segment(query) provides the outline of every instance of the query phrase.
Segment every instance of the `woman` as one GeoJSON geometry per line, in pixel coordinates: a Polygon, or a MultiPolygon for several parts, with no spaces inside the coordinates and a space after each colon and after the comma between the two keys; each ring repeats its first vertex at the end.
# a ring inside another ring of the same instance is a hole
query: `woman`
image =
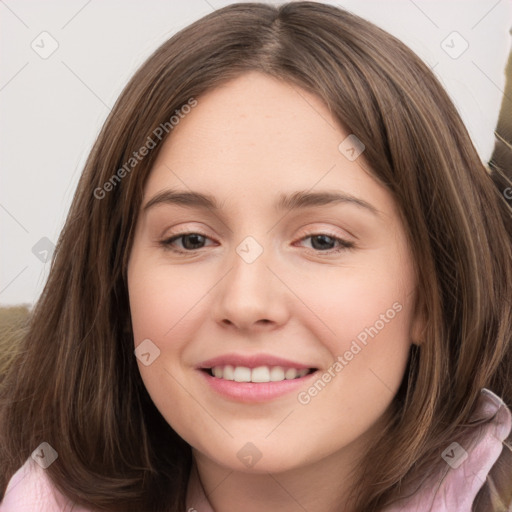
{"type": "Polygon", "coordinates": [[[45,493],[39,510],[64,510],[72,501],[86,510],[230,510],[244,499],[243,510],[488,510],[507,499],[500,483],[510,481],[503,443],[511,431],[512,375],[512,270],[510,209],[482,165],[455,108],[429,69],[399,41],[371,24],[340,9],[316,3],[296,2],[277,8],[262,4],[236,4],[219,10],[189,26],[161,46],[138,71],[122,93],[90,154],[56,251],[48,283],[36,309],[21,353],[8,374],[2,404],[4,498],[0,510],[34,506],[34,492],[45,493]]]}

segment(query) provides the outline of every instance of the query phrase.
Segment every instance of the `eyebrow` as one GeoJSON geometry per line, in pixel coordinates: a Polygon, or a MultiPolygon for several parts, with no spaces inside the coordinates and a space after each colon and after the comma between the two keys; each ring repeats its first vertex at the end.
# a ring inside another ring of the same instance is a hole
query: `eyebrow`
{"type": "MultiPolygon", "coordinates": [[[[365,209],[378,216],[379,212],[375,207],[366,201],[346,193],[325,191],[319,192],[298,191],[287,195],[282,193],[273,207],[278,211],[288,211],[310,207],[329,206],[342,203],[349,204],[365,209]]],[[[187,207],[208,209],[210,210],[219,211],[222,207],[212,195],[189,191],[183,191],[168,189],[157,194],[146,203],[143,207],[144,212],[155,206],[165,204],[175,204],[187,207]]]]}

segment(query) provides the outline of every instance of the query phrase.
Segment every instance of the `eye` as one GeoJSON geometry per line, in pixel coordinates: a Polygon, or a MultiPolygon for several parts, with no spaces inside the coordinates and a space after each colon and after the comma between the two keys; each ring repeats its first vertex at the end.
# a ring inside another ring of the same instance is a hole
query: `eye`
{"type": "Polygon", "coordinates": [[[354,243],[340,238],[331,234],[325,233],[312,233],[300,239],[300,242],[311,238],[311,246],[316,252],[331,253],[337,253],[349,249],[356,248],[354,243]],[[336,246],[337,244],[337,248],[333,248],[336,246]]]}
{"type": "MultiPolygon", "coordinates": [[[[159,242],[166,249],[179,253],[190,253],[203,248],[207,240],[212,240],[205,235],[195,232],[188,232],[174,235],[159,242]],[[181,248],[176,246],[177,241],[181,241],[181,248]]],[[[311,247],[316,252],[328,253],[328,254],[340,252],[344,250],[352,249],[356,246],[354,243],[343,239],[328,233],[313,233],[301,238],[300,241],[311,239],[311,247]]]]}
{"type": "Polygon", "coordinates": [[[187,252],[191,252],[203,248],[205,243],[209,239],[207,236],[200,233],[193,232],[184,233],[175,235],[167,239],[161,241],[160,244],[165,248],[173,251],[182,253],[187,252]],[[181,238],[181,248],[176,248],[174,243],[180,240],[181,238]]]}

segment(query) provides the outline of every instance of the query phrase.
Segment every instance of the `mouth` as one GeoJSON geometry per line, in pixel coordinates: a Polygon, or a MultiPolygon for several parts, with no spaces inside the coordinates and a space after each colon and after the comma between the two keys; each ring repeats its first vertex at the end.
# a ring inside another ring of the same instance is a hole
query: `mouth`
{"type": "Polygon", "coordinates": [[[318,372],[318,368],[314,367],[278,365],[276,363],[269,365],[258,365],[244,366],[232,364],[223,364],[217,362],[213,365],[207,365],[197,368],[199,375],[203,377],[203,381],[214,394],[213,396],[235,402],[248,404],[267,403],[282,397],[284,398],[293,396],[314,379],[318,372]]]}
{"type": "Polygon", "coordinates": [[[268,366],[264,365],[252,368],[244,366],[224,365],[218,365],[208,368],[200,368],[203,372],[214,378],[241,383],[269,383],[300,379],[317,371],[317,368],[300,368],[277,366],[268,366]]]}
{"type": "Polygon", "coordinates": [[[298,391],[308,383],[318,371],[319,367],[267,353],[249,354],[229,353],[206,360],[199,364],[196,369],[209,389],[214,392],[213,396],[237,402],[248,403],[257,403],[268,402],[280,397],[289,396],[298,391]]]}

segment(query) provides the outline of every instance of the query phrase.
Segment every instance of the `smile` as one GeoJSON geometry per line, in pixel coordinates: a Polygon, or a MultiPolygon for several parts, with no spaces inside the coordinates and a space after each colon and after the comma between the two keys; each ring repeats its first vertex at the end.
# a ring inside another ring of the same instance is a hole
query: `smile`
{"type": "Polygon", "coordinates": [[[276,355],[267,353],[247,354],[228,353],[203,361],[195,367],[199,374],[210,390],[214,391],[214,397],[220,397],[242,403],[266,402],[291,393],[299,391],[317,372],[320,367],[305,361],[295,361],[276,355]]]}

